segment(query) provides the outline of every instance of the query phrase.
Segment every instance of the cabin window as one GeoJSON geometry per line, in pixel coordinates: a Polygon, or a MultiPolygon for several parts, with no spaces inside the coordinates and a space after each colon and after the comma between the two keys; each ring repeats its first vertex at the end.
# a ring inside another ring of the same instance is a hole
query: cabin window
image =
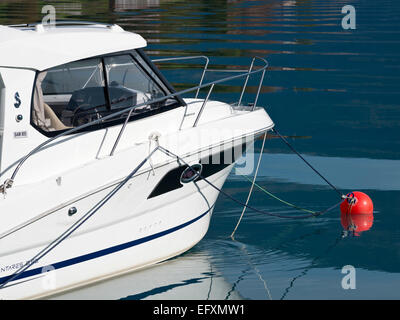
{"type": "Polygon", "coordinates": [[[74,62],[50,69],[39,73],[36,79],[36,84],[34,92],[32,114],[32,121],[35,126],[45,131],[56,131],[65,130],[82,124],[91,120],[97,115],[93,112],[100,112],[106,108],[106,98],[105,83],[102,63],[101,59],[91,59],[89,60],[74,62]]]}
{"type": "Polygon", "coordinates": [[[139,105],[134,111],[136,113],[145,111],[153,108],[156,106],[144,104],[148,101],[164,96],[164,94],[156,84],[137,64],[129,55],[123,55],[110,57],[104,59],[108,84],[108,89],[110,97],[110,104],[112,110],[130,107],[132,105],[139,105]]]}
{"type": "MultiPolygon", "coordinates": [[[[173,105],[178,103],[176,99],[161,99],[170,92],[167,88],[141,57],[137,52],[90,59],[70,63],[46,70],[38,74],[35,86],[31,119],[34,126],[45,133],[56,132],[83,125],[92,121],[101,119],[114,113],[133,106],[137,106],[131,114],[131,118],[149,111],[153,111],[169,105],[173,105]]],[[[101,121],[89,128],[91,130],[123,122],[128,114],[128,111],[119,116],[101,121]]]]}

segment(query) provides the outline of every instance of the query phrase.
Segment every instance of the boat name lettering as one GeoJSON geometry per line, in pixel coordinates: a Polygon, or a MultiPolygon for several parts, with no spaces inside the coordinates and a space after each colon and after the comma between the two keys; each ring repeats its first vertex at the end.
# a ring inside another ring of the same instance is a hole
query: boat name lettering
{"type": "MultiPolygon", "coordinates": [[[[1,267],[0,268],[0,273],[18,269],[32,262],[32,261],[27,261],[25,262],[20,262],[5,266],[1,267]]],[[[36,260],[35,262],[34,260],[32,264],[39,262],[36,260]]]]}
{"type": "Polygon", "coordinates": [[[19,132],[14,132],[14,138],[26,138],[27,136],[27,131],[17,131],[19,132]]]}

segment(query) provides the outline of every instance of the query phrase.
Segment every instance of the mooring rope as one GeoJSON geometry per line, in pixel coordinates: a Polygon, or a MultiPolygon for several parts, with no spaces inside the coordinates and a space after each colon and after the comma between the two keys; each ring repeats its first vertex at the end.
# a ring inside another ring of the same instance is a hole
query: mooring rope
{"type": "Polygon", "coordinates": [[[277,128],[273,128],[272,131],[274,131],[289,148],[296,154],[318,175],[334,190],[340,195],[341,199],[345,199],[347,197],[331,183],[317,170],[296,150],[294,148],[276,129],[277,128]]]}
{"type": "MultiPolygon", "coordinates": [[[[282,203],[294,208],[298,210],[313,214],[316,214],[316,211],[311,210],[307,209],[301,207],[284,200],[278,197],[267,190],[258,184],[254,182],[254,184],[257,188],[271,197],[281,202],[282,203]]],[[[240,175],[247,180],[252,183],[252,181],[249,177],[245,175],[240,175]]]]}
{"type": "MultiPolygon", "coordinates": [[[[306,212],[313,215],[318,215],[318,212],[303,208],[282,199],[276,196],[255,182],[258,174],[258,172],[264,150],[265,142],[267,138],[268,133],[264,133],[262,145],[260,150],[260,154],[253,179],[251,179],[245,175],[239,174],[250,182],[251,182],[251,185],[248,196],[238,221],[230,237],[233,239],[235,233],[242,219],[253,191],[254,186],[255,186],[262,191],[271,197],[277,200],[286,205],[301,211],[306,212]]],[[[335,187],[301,156],[287,141],[277,130],[274,130],[279,137],[302,159],[320,176],[341,195],[341,199],[344,197],[340,191],[335,187]]]]}
{"type": "Polygon", "coordinates": [[[215,189],[225,196],[238,204],[256,212],[264,214],[271,216],[282,218],[293,219],[304,219],[319,216],[328,212],[340,205],[341,201],[328,208],[324,210],[313,213],[306,215],[300,215],[302,216],[297,215],[293,216],[293,215],[290,216],[269,212],[255,208],[236,199],[221,189],[216,186],[203,176],[200,174],[187,163],[180,157],[170,151],[166,149],[159,145],[159,150],[172,157],[177,159],[178,162],[181,162],[187,166],[192,169],[192,171],[208,184],[215,189]]]}
{"type": "Polygon", "coordinates": [[[251,187],[245,204],[247,206],[243,206],[242,212],[238,221],[231,235],[229,236],[233,239],[234,239],[234,235],[243,217],[249,201],[253,190],[258,173],[259,168],[261,161],[264,149],[265,143],[267,137],[267,133],[265,133],[263,139],[262,145],[258,161],[256,168],[254,177],[253,178],[251,187]]]}

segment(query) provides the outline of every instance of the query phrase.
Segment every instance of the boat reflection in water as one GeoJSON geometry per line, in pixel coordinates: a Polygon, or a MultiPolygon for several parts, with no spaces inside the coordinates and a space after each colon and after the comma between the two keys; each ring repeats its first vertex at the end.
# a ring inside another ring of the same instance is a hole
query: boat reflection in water
{"type": "Polygon", "coordinates": [[[204,251],[198,252],[190,252],[169,260],[162,262],[151,267],[114,278],[62,294],[51,297],[48,299],[60,299],[64,300],[75,299],[83,300],[87,299],[108,300],[114,299],[133,300],[173,300],[177,299],[198,300],[237,300],[242,299],[238,292],[234,290],[231,284],[227,282],[211,263],[211,256],[204,251]]]}

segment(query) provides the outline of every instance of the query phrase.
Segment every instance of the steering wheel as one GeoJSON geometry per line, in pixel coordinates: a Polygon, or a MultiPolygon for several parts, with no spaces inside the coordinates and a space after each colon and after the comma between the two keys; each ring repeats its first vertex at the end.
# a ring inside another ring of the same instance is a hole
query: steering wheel
{"type": "Polygon", "coordinates": [[[92,121],[97,120],[102,118],[102,116],[100,112],[97,107],[86,110],[80,110],[85,107],[89,107],[92,105],[87,104],[83,104],[76,108],[73,112],[73,114],[71,118],[71,122],[74,127],[75,127],[88,123],[92,121]]]}

